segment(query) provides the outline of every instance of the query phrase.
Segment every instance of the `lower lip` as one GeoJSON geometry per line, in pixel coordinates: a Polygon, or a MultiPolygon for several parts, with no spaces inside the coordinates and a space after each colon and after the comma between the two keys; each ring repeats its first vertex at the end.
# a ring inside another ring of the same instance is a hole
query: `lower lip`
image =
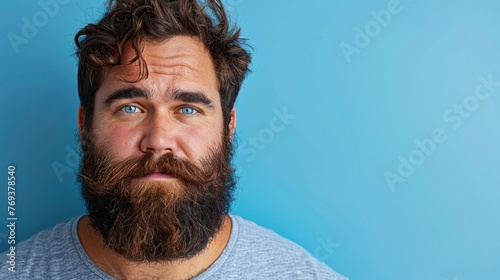
{"type": "Polygon", "coordinates": [[[158,173],[154,173],[149,175],[148,175],[142,178],[147,179],[152,179],[150,180],[156,179],[154,180],[163,179],[169,179],[174,178],[166,174],[158,173]]]}

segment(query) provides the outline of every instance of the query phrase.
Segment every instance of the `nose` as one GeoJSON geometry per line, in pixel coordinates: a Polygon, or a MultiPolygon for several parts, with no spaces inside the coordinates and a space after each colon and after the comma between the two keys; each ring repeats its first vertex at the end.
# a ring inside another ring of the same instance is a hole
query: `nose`
{"type": "Polygon", "coordinates": [[[149,116],[145,121],[143,137],[140,143],[140,148],[143,153],[154,153],[160,155],[168,152],[176,154],[178,149],[178,128],[176,129],[175,121],[164,112],[155,112],[149,116]]]}

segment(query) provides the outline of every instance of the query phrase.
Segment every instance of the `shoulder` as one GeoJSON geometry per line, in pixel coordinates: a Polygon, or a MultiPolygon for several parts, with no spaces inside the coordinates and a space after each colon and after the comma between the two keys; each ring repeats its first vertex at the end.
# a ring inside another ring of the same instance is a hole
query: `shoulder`
{"type": "Polygon", "coordinates": [[[260,226],[253,222],[238,216],[232,216],[234,222],[236,221],[238,228],[238,245],[246,249],[246,252],[258,253],[259,252],[271,255],[280,255],[284,253],[290,256],[303,256],[309,254],[304,249],[295,243],[277,234],[273,231],[267,228],[260,226]]]}
{"type": "Polygon", "coordinates": [[[325,264],[316,259],[302,247],[268,229],[235,215],[231,215],[233,226],[232,236],[228,245],[227,259],[224,265],[219,269],[226,275],[250,276],[250,278],[275,279],[331,279],[342,280],[347,279],[334,271],[325,264]]]}
{"type": "Polygon", "coordinates": [[[64,221],[49,229],[44,230],[33,236],[27,240],[15,245],[14,253],[16,257],[8,256],[13,254],[9,249],[0,256],[0,278],[9,277],[9,279],[41,279],[51,275],[55,276],[70,275],[76,268],[75,263],[81,258],[75,246],[78,238],[76,234],[76,227],[80,217],[76,217],[69,220],[64,221]],[[9,270],[13,265],[15,272],[9,270]]]}

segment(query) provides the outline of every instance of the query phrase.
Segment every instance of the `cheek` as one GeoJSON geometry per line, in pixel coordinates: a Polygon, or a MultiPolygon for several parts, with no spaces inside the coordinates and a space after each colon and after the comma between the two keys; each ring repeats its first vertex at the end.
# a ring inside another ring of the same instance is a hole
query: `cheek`
{"type": "Polygon", "coordinates": [[[197,160],[201,158],[206,157],[210,150],[220,146],[222,141],[221,134],[222,136],[222,128],[211,125],[205,125],[203,126],[199,126],[195,128],[186,129],[182,134],[183,143],[185,146],[183,149],[191,160],[197,160]]]}
{"type": "Polygon", "coordinates": [[[101,145],[108,150],[112,158],[119,160],[123,160],[131,156],[138,155],[139,153],[139,145],[140,133],[136,132],[128,127],[122,125],[116,124],[112,124],[99,131],[97,137],[102,140],[98,142],[98,145],[101,145]]]}

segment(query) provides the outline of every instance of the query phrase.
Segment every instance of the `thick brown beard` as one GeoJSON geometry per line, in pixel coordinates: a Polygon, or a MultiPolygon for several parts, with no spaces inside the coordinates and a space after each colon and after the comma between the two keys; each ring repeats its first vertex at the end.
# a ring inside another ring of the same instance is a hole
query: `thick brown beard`
{"type": "Polygon", "coordinates": [[[152,154],[146,154],[139,158],[131,158],[120,162],[112,161],[104,150],[95,148],[85,132],[82,136],[82,150],[83,154],[79,177],[82,187],[82,195],[85,200],[91,225],[103,238],[106,246],[127,259],[136,262],[165,262],[192,258],[204,250],[213,236],[220,230],[224,217],[228,213],[232,201],[235,182],[234,171],[231,166],[232,148],[231,143],[226,136],[220,148],[211,152],[209,156],[200,161],[201,168],[185,159],[180,159],[169,153],[157,158],[152,154]],[[178,179],[171,183],[141,181],[136,179],[155,172],[165,173],[178,179]]]}

